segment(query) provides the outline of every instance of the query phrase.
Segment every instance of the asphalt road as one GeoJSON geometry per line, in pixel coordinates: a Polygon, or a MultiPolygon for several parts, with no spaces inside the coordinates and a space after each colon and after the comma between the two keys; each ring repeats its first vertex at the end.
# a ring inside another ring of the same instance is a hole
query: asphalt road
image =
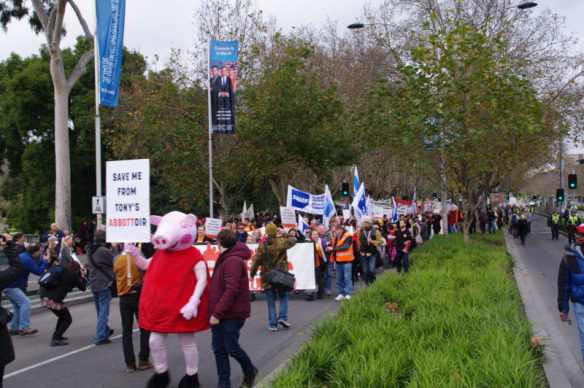
{"type": "MultiPolygon", "coordinates": [[[[95,331],[96,317],[94,305],[90,302],[70,306],[73,322],[66,334],[71,345],[51,348],[49,344],[57,317],[45,310],[31,316],[31,327],[39,330],[38,334],[24,337],[12,336],[17,359],[6,367],[4,384],[6,388],[64,387],[143,387],[153,373],[152,369],[129,374],[125,372],[121,340],[121,324],[119,312],[118,299],[114,299],[111,304],[109,324],[115,331],[111,345],[94,346],[92,340],[95,331]]],[[[257,299],[252,304],[252,312],[241,333],[240,343],[264,377],[276,369],[308,338],[313,323],[327,314],[334,314],[341,302],[334,301],[334,294],[321,300],[305,301],[303,294],[292,295],[289,304],[289,321],[292,325],[291,329],[268,332],[267,309],[264,294],[258,293],[257,299]]],[[[214,357],[211,348],[211,330],[195,334],[199,355],[199,376],[202,387],[213,387],[217,384],[214,357]]],[[[171,376],[171,387],[176,387],[185,372],[184,362],[177,336],[170,334],[166,342],[171,376]]],[[[232,374],[232,386],[239,386],[243,377],[238,363],[231,358],[232,374]]],[[[137,355],[138,333],[134,332],[134,343],[137,355]]]]}
{"type": "Polygon", "coordinates": [[[557,283],[558,270],[565,247],[568,243],[567,237],[561,234],[558,241],[551,239],[551,232],[544,217],[536,215],[531,223],[531,232],[526,238],[526,246],[521,245],[520,240],[506,234],[507,248],[515,258],[517,270],[516,277],[524,277],[518,281],[527,282],[530,300],[533,300],[533,305],[526,305],[536,336],[541,336],[544,340],[544,344],[548,344],[554,355],[573,387],[584,387],[584,370],[578,330],[570,303],[572,325],[560,321],[557,305],[557,298],[558,294],[557,283]],[[535,315],[530,315],[530,309],[536,311],[535,315]]]}
{"type": "MultiPolygon", "coordinates": [[[[51,348],[49,344],[56,318],[53,314],[44,310],[32,316],[31,327],[39,330],[38,334],[26,337],[12,337],[16,352],[17,359],[6,367],[4,386],[10,388],[60,387],[70,388],[82,386],[91,387],[143,387],[153,373],[152,369],[129,374],[125,372],[121,341],[121,327],[117,298],[111,303],[110,326],[115,329],[112,344],[94,347],[92,340],[95,329],[96,318],[93,303],[88,302],[70,306],[74,322],[66,334],[69,338],[70,346],[51,348]]],[[[532,321],[537,336],[540,329],[544,337],[551,337],[552,349],[573,386],[583,386],[584,372],[578,330],[572,313],[572,325],[560,322],[557,307],[557,278],[558,268],[567,238],[561,235],[559,241],[552,241],[550,232],[543,217],[535,216],[525,246],[507,234],[507,247],[514,257],[521,277],[530,284],[530,296],[537,302],[537,322],[532,321]]],[[[264,377],[277,370],[302,343],[309,338],[311,327],[325,315],[335,313],[340,303],[333,300],[335,295],[310,302],[305,301],[303,294],[291,296],[289,304],[289,320],[292,325],[291,329],[272,332],[267,331],[267,310],[264,296],[259,292],[256,301],[252,302],[252,313],[242,330],[240,343],[264,377]]],[[[216,386],[216,369],[212,352],[210,331],[195,334],[199,352],[199,376],[203,387],[216,386]]],[[[184,372],[184,362],[181,350],[176,336],[170,335],[167,342],[172,387],[176,387],[184,372]]],[[[231,359],[232,371],[232,385],[237,386],[243,377],[238,363],[231,359]]],[[[134,332],[135,349],[138,342],[138,333],[134,332]]]]}

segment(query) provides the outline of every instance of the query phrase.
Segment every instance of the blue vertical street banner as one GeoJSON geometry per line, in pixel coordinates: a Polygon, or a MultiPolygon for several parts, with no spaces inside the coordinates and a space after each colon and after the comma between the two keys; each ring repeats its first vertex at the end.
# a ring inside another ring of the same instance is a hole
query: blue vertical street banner
{"type": "Polygon", "coordinates": [[[98,51],[99,61],[99,72],[100,104],[112,107],[117,107],[118,101],[119,84],[122,59],[125,12],[125,0],[96,0],[97,28],[98,51]]]}
{"type": "Polygon", "coordinates": [[[235,125],[235,114],[237,87],[238,61],[238,41],[234,41],[224,42],[211,40],[210,43],[209,53],[210,101],[212,132],[216,134],[230,134],[234,133],[235,125]]]}

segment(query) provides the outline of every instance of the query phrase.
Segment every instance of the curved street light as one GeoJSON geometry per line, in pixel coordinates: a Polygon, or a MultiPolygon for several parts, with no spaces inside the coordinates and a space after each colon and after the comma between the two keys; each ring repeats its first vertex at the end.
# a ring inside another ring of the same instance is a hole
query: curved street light
{"type": "MultiPolygon", "coordinates": [[[[535,2],[526,2],[518,5],[515,7],[521,10],[533,8],[539,5],[535,2]]],[[[372,24],[367,24],[356,22],[358,23],[353,23],[347,26],[348,29],[360,29],[364,27],[366,26],[364,25],[374,25],[372,24]]],[[[515,8],[513,7],[509,7],[509,9],[511,8],[515,8]]]]}

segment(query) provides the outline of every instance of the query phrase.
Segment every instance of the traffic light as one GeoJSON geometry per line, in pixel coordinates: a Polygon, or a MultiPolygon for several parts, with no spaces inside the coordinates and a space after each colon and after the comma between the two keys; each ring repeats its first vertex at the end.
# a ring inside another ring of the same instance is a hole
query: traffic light
{"type": "Polygon", "coordinates": [[[564,189],[560,189],[562,188],[558,189],[557,188],[556,197],[557,201],[564,201],[564,189]]]}
{"type": "Polygon", "coordinates": [[[577,187],[577,175],[575,174],[569,174],[568,177],[568,185],[569,189],[576,189],[577,187]]]}
{"type": "Polygon", "coordinates": [[[508,191],[506,194],[506,201],[509,202],[510,200],[510,194],[508,191]]]}
{"type": "Polygon", "coordinates": [[[345,182],[343,182],[342,185],[342,192],[343,196],[348,196],[349,194],[349,183],[345,182]]]}
{"type": "Polygon", "coordinates": [[[433,200],[435,200],[437,199],[437,194],[435,193],[433,193],[433,198],[432,196],[433,200]]]}

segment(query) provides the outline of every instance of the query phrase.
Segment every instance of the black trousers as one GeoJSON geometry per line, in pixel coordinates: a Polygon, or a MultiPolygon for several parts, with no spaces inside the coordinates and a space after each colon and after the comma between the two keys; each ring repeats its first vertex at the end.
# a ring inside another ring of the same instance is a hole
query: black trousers
{"type": "MultiPolygon", "coordinates": [[[[138,321],[138,310],[140,294],[139,291],[131,294],[123,295],[119,296],[119,303],[122,327],[122,343],[125,362],[127,366],[136,366],[135,354],[133,346],[133,332],[134,316],[138,321]]],[[[149,344],[150,332],[141,328],[140,329],[140,342],[139,361],[146,361],[149,359],[150,351],[149,344]]]]}
{"type": "Polygon", "coordinates": [[[559,236],[559,225],[555,224],[553,224],[551,225],[552,239],[558,240],[559,236]]]}
{"type": "Polygon", "coordinates": [[[568,226],[568,233],[567,231],[568,239],[568,243],[570,244],[575,243],[575,234],[573,230],[572,231],[572,226],[568,226]]]}
{"type": "Polygon", "coordinates": [[[58,318],[52,338],[54,340],[61,339],[61,338],[65,332],[70,326],[72,322],[72,318],[68,308],[60,310],[55,310],[50,308],[48,309],[54,313],[58,318]]]}
{"type": "Polygon", "coordinates": [[[322,296],[324,292],[324,272],[322,266],[317,266],[319,267],[315,267],[315,277],[317,288],[317,294],[318,296],[322,296]]]}

